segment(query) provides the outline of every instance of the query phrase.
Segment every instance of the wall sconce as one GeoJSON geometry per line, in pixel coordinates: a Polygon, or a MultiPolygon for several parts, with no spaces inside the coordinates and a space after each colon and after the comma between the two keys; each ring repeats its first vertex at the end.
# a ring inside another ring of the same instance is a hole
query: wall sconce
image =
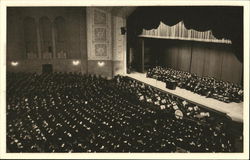
{"type": "Polygon", "coordinates": [[[80,64],[80,61],[78,60],[73,60],[72,63],[75,67],[76,66],[80,64]]]}
{"type": "Polygon", "coordinates": [[[16,61],[12,61],[11,64],[13,66],[17,66],[19,63],[16,61]]]}
{"type": "Polygon", "coordinates": [[[99,67],[102,67],[106,64],[105,63],[104,61],[98,61],[98,63],[97,63],[99,67]]]}

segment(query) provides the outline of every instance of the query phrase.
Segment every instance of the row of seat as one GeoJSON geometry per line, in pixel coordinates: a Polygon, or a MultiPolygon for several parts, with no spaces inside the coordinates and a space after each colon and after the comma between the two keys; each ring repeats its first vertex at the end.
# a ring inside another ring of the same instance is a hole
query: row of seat
{"type": "Polygon", "coordinates": [[[192,74],[188,72],[176,70],[170,68],[158,66],[151,68],[147,71],[147,77],[156,79],[167,83],[172,81],[176,82],[176,83],[178,87],[186,89],[198,94],[208,97],[216,99],[227,103],[234,102],[239,103],[243,101],[243,88],[242,86],[237,84],[215,79],[216,78],[208,77],[200,77],[195,74],[192,74]]]}
{"type": "Polygon", "coordinates": [[[47,74],[7,73],[7,148],[8,152],[176,152],[177,148],[181,148],[188,152],[229,152],[233,151],[232,140],[226,129],[226,124],[222,122],[216,124],[209,121],[209,117],[215,117],[212,113],[203,110],[199,107],[170,95],[156,90],[140,82],[132,80],[127,77],[118,76],[111,80],[107,80],[103,78],[91,75],[59,73],[47,74]],[[176,114],[177,109],[184,115],[176,114]],[[192,116],[192,114],[200,115],[200,117],[192,116]]]}

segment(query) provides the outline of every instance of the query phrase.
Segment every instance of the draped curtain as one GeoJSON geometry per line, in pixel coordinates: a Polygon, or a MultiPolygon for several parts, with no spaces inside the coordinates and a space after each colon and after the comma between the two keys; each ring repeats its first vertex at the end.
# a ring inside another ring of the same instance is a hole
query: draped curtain
{"type": "Polygon", "coordinates": [[[211,30],[213,34],[218,40],[223,38],[231,40],[234,51],[235,49],[235,54],[239,61],[243,62],[243,7],[215,6],[179,6],[163,7],[139,7],[129,16],[128,25],[128,29],[129,41],[132,43],[139,34],[141,34],[143,29],[149,30],[158,28],[160,21],[169,26],[172,26],[182,21],[187,29],[193,29],[199,31],[206,31],[211,30]]]}

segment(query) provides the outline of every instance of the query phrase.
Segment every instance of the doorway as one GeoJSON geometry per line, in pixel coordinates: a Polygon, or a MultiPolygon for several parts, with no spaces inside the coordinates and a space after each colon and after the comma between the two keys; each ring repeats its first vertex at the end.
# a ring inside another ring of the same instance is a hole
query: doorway
{"type": "Polygon", "coordinates": [[[45,72],[46,74],[51,73],[53,72],[53,68],[52,64],[43,64],[42,67],[42,71],[43,75],[45,72]]]}

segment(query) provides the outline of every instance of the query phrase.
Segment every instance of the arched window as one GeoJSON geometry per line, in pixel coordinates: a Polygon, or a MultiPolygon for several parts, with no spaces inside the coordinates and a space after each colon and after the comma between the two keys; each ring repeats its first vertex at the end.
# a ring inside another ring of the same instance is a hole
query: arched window
{"type": "Polygon", "coordinates": [[[42,57],[45,59],[51,59],[52,57],[53,50],[52,39],[52,27],[51,22],[48,17],[41,17],[39,21],[40,34],[41,42],[41,47],[42,57]]]}
{"type": "Polygon", "coordinates": [[[24,36],[25,46],[26,54],[28,59],[32,59],[37,58],[38,52],[37,43],[37,39],[36,26],[37,28],[35,21],[35,19],[30,17],[26,17],[23,22],[24,24],[24,36]]]}
{"type": "Polygon", "coordinates": [[[58,58],[66,58],[67,51],[66,40],[67,42],[66,36],[67,38],[66,31],[65,20],[64,18],[60,16],[61,17],[56,17],[54,21],[55,35],[55,39],[56,53],[58,58]]]}

